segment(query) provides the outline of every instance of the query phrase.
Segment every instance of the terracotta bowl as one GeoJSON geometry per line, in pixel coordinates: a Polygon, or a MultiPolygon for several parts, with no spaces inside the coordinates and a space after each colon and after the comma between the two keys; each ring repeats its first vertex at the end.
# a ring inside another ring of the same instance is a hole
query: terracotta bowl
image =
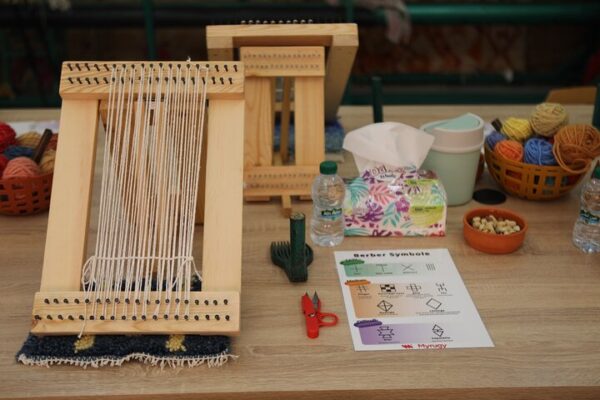
{"type": "Polygon", "coordinates": [[[472,247],[480,251],[492,254],[507,254],[516,251],[523,244],[528,226],[523,217],[513,212],[504,209],[494,208],[477,208],[466,213],[463,219],[463,227],[464,237],[467,243],[472,247]],[[507,235],[502,235],[482,232],[471,226],[470,222],[475,216],[484,217],[492,215],[497,218],[501,217],[507,219],[515,221],[522,229],[518,232],[507,235]]]}

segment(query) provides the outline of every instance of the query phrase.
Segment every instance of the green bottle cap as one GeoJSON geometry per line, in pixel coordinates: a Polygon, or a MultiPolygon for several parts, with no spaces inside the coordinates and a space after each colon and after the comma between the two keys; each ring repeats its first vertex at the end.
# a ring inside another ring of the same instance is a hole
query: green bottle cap
{"type": "Polygon", "coordinates": [[[594,169],[592,176],[595,179],[600,179],[600,161],[598,161],[594,169]]]}
{"type": "Polygon", "coordinates": [[[337,173],[337,165],[335,162],[331,161],[325,161],[320,163],[320,173],[324,175],[333,175],[337,173]]]}

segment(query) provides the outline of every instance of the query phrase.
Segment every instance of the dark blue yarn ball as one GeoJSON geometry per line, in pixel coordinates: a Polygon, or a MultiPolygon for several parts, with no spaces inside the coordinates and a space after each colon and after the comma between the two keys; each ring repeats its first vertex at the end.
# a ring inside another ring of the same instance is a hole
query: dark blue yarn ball
{"type": "Polygon", "coordinates": [[[27,147],[22,146],[18,146],[12,145],[14,146],[9,146],[3,153],[6,158],[10,160],[11,160],[18,157],[25,157],[32,158],[34,153],[34,149],[27,147]]]}
{"type": "Polygon", "coordinates": [[[491,149],[489,150],[494,150],[496,144],[499,142],[507,139],[505,136],[497,131],[494,131],[486,137],[485,141],[486,145],[491,149]]]}

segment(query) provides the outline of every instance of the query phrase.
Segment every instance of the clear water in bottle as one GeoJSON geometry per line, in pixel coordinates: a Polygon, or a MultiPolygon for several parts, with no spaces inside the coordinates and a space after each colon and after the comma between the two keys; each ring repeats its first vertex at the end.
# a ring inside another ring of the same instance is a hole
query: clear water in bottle
{"type": "Polygon", "coordinates": [[[581,193],[581,203],[579,216],[575,224],[573,232],[573,243],[585,253],[595,253],[600,252],[600,162],[598,162],[595,167],[590,180],[584,186],[581,193]]]}
{"type": "Polygon", "coordinates": [[[343,181],[337,174],[337,163],[330,161],[321,162],[320,169],[320,175],[315,178],[312,187],[313,213],[310,234],[312,241],[317,245],[329,247],[335,246],[341,243],[344,237],[344,223],[342,209],[345,193],[345,186],[343,181]]]}

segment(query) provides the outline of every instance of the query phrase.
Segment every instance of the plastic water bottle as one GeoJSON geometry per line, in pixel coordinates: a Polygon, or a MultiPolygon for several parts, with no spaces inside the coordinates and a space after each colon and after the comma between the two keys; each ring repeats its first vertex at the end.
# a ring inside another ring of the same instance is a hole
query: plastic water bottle
{"type": "Polygon", "coordinates": [[[581,195],[581,203],[579,217],[575,224],[573,234],[573,243],[585,253],[593,253],[600,252],[600,162],[598,162],[595,167],[590,180],[584,185],[581,195]]]}
{"type": "Polygon", "coordinates": [[[345,186],[343,181],[337,174],[337,163],[330,161],[325,161],[320,164],[320,175],[315,178],[312,186],[313,216],[311,222],[311,238],[314,243],[321,246],[331,247],[339,244],[343,241],[344,235],[344,223],[342,211],[345,193],[345,186]]]}

